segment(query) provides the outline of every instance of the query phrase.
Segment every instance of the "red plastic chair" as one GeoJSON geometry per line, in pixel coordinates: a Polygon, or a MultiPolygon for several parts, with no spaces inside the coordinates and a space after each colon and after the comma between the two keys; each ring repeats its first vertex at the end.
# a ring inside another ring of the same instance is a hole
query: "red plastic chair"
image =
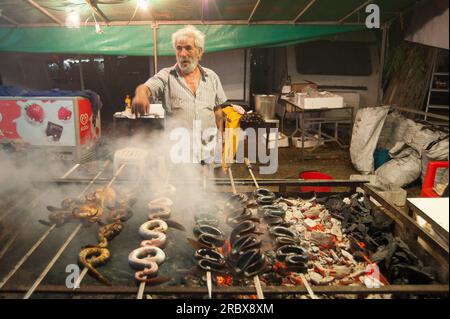
{"type": "Polygon", "coordinates": [[[438,168],[448,168],[449,166],[449,162],[447,161],[432,161],[430,162],[429,162],[422,186],[421,195],[419,196],[424,197],[440,197],[433,189],[435,180],[436,172],[438,168]]]}
{"type": "MultiPolygon", "coordinates": [[[[329,175],[320,172],[314,171],[304,171],[299,174],[299,178],[307,180],[333,180],[333,177],[329,175]]],[[[303,186],[305,187],[300,187],[300,192],[309,192],[313,191],[317,193],[322,192],[331,192],[331,187],[315,187],[303,186]]]]}

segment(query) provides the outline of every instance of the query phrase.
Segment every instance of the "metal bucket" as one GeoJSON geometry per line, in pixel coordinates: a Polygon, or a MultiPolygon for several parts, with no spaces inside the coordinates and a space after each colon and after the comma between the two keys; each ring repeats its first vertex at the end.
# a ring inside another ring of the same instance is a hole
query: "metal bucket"
{"type": "Polygon", "coordinates": [[[255,107],[255,111],[258,113],[262,116],[264,120],[268,120],[276,118],[275,117],[275,110],[278,97],[277,95],[264,95],[254,94],[255,107]]]}

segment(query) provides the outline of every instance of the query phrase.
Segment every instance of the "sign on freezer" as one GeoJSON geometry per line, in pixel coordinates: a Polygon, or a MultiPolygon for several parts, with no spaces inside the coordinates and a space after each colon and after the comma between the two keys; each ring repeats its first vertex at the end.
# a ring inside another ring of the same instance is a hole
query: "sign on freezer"
{"type": "MultiPolygon", "coordinates": [[[[76,146],[75,132],[74,107],[72,100],[51,100],[29,99],[18,100],[12,99],[10,100],[2,100],[0,104],[0,139],[22,139],[23,141],[36,146],[76,146]]],[[[87,122],[89,122],[89,118],[86,113],[87,118],[87,122]]]]}

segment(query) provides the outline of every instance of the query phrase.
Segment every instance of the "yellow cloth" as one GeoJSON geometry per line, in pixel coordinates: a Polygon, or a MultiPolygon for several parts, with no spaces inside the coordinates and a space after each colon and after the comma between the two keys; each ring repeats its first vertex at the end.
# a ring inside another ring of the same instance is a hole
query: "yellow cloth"
{"type": "Polygon", "coordinates": [[[222,167],[225,172],[228,170],[230,163],[233,163],[236,153],[239,141],[240,119],[242,115],[237,112],[232,106],[226,106],[228,107],[222,108],[222,110],[226,117],[225,131],[224,142],[225,140],[224,146],[222,150],[222,167]]]}

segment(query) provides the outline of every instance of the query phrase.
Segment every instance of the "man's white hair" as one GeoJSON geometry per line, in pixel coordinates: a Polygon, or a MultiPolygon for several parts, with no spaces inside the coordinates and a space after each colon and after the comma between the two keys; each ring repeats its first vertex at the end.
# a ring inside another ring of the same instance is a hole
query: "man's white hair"
{"type": "Polygon", "coordinates": [[[189,37],[194,38],[195,46],[201,49],[203,53],[204,52],[205,34],[193,26],[191,25],[187,25],[187,26],[179,30],[172,34],[172,43],[175,50],[176,48],[176,42],[181,38],[185,37],[189,37]]]}

